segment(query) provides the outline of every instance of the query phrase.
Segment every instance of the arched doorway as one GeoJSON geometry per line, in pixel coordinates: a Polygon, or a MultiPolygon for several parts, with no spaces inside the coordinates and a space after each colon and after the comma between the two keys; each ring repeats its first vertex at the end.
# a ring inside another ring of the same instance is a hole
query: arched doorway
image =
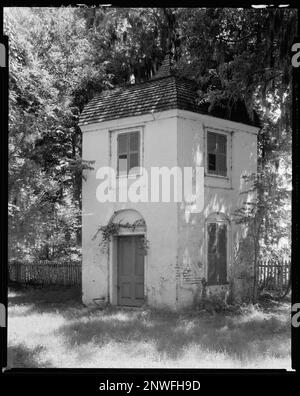
{"type": "Polygon", "coordinates": [[[146,225],[144,220],[140,213],[134,210],[122,210],[114,213],[110,221],[119,225],[118,230],[118,234],[113,236],[111,248],[111,301],[114,304],[124,306],[140,306],[144,304],[145,300],[145,253],[143,247],[144,240],[146,232],[146,225]]]}

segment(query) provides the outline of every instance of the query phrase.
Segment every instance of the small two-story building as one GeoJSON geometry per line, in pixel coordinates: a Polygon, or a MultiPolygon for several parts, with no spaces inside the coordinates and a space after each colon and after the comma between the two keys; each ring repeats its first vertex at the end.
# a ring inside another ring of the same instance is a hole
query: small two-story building
{"type": "Polygon", "coordinates": [[[82,271],[83,303],[88,304],[110,303],[115,305],[134,306],[148,305],[178,309],[199,302],[204,295],[208,296],[216,294],[222,298],[229,295],[237,301],[250,297],[253,277],[253,247],[247,242],[247,230],[234,221],[234,213],[244,202],[256,198],[243,177],[257,172],[257,135],[260,128],[244,117],[230,119],[214,116],[197,103],[197,96],[194,82],[174,75],[168,54],[157,74],[149,81],[103,92],[88,103],[82,112],[79,123],[83,136],[83,160],[93,161],[93,170],[86,171],[82,189],[82,248],[83,252],[82,271]],[[201,181],[203,201],[200,211],[195,211],[187,200],[164,199],[160,193],[159,199],[151,199],[152,192],[166,187],[166,180],[150,184],[151,170],[164,167],[168,169],[203,168],[203,177],[201,181]],[[144,190],[139,199],[132,200],[124,199],[124,194],[135,182],[144,190]],[[115,171],[117,183],[113,182],[109,176],[105,181],[103,170],[109,168],[115,171]],[[111,224],[118,225],[106,240],[107,246],[103,249],[104,233],[100,229],[108,231],[111,224]],[[114,198],[110,200],[99,199],[99,192],[103,194],[106,181],[106,194],[114,198]]]}

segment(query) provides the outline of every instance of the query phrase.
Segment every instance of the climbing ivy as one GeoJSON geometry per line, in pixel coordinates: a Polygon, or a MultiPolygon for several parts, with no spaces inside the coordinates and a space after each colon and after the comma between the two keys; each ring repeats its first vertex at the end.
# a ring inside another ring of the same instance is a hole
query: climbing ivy
{"type": "MultiPolygon", "coordinates": [[[[132,223],[127,222],[125,223],[109,221],[107,225],[101,226],[98,229],[92,239],[95,240],[100,232],[101,236],[100,246],[102,252],[107,252],[109,245],[112,236],[118,235],[121,229],[127,229],[133,232],[142,227],[146,227],[145,220],[139,219],[132,223]]],[[[142,244],[141,248],[142,248],[144,254],[146,255],[149,248],[149,242],[143,234],[142,237],[142,244]]]]}

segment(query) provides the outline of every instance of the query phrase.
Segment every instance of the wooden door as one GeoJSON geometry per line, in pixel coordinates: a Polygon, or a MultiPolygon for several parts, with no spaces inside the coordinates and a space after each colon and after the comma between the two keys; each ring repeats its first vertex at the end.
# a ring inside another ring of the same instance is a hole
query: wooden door
{"type": "Polygon", "coordinates": [[[144,302],[144,253],[142,247],[142,236],[120,236],[118,239],[118,252],[117,256],[118,264],[118,304],[126,306],[141,306],[144,302]]]}

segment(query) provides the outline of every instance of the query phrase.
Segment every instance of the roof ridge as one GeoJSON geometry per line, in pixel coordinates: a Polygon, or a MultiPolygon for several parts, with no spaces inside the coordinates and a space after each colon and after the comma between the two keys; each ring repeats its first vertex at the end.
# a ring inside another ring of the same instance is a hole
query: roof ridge
{"type": "Polygon", "coordinates": [[[137,83],[133,84],[127,83],[126,85],[120,86],[120,85],[115,87],[111,89],[107,89],[103,90],[99,93],[98,93],[90,100],[94,100],[94,98],[95,98],[102,95],[104,93],[109,92],[113,92],[119,89],[123,91],[123,90],[132,89],[148,83],[148,84],[155,83],[158,81],[169,78],[179,78],[181,77],[174,75],[176,74],[171,74],[173,75],[162,76],[155,79],[151,79],[137,83]]]}
{"type": "Polygon", "coordinates": [[[173,75],[173,64],[172,66],[173,57],[171,51],[167,51],[161,64],[158,70],[151,79],[152,81],[161,77],[165,77],[173,75]]]}
{"type": "MultiPolygon", "coordinates": [[[[179,76],[175,76],[176,94],[176,102],[179,107],[180,98],[181,100],[180,96],[182,96],[182,93],[180,92],[179,91],[178,83],[182,81],[183,82],[187,82],[194,85],[194,88],[196,84],[195,81],[192,80],[184,77],[179,76]]],[[[195,88],[194,90],[194,93],[192,89],[189,93],[190,94],[190,98],[192,101],[193,106],[197,106],[197,104],[195,101],[196,90],[195,88]]]]}

